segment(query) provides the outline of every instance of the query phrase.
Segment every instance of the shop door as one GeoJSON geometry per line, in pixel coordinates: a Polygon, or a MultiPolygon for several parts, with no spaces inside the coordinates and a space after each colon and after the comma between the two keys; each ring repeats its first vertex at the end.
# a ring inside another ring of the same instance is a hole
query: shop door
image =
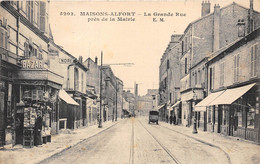
{"type": "Polygon", "coordinates": [[[217,133],[220,133],[221,131],[222,118],[223,116],[222,110],[222,106],[219,106],[218,109],[218,126],[217,133]]]}
{"type": "Polygon", "coordinates": [[[4,125],[5,127],[4,123],[5,119],[4,118],[4,102],[5,96],[4,92],[0,92],[0,146],[3,146],[4,145],[5,137],[5,129],[4,125]]]}
{"type": "Polygon", "coordinates": [[[229,116],[229,136],[233,136],[234,124],[234,110],[233,105],[230,109],[229,116]]]}

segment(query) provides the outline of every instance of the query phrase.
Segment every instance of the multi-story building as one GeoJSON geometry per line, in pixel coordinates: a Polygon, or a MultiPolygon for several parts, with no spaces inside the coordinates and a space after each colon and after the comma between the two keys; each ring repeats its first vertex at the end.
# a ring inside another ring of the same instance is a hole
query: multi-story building
{"type": "Polygon", "coordinates": [[[162,57],[159,69],[159,92],[160,102],[159,100],[160,106],[159,112],[160,118],[161,120],[165,120],[170,115],[170,111],[174,111],[172,109],[172,105],[173,105],[177,102],[180,97],[180,66],[179,62],[180,54],[180,49],[179,40],[182,35],[171,35],[171,40],[162,57]]]}
{"type": "Polygon", "coordinates": [[[116,121],[117,119],[117,118],[121,118],[123,115],[123,88],[124,84],[123,86],[123,81],[117,77],[116,78],[116,94],[117,92],[116,97],[116,121]]]}
{"type": "MultiPolygon", "coordinates": [[[[214,12],[210,13],[210,2],[202,2],[202,17],[199,19],[194,21],[189,24],[180,40],[181,46],[181,56],[180,60],[181,66],[181,90],[182,112],[182,124],[188,126],[192,124],[194,113],[194,105],[203,99],[207,94],[207,71],[206,64],[208,57],[210,57],[212,53],[216,52],[220,49],[240,38],[240,36],[249,31],[251,19],[254,19],[255,26],[259,26],[260,20],[259,13],[253,10],[252,0],[251,5],[249,9],[234,3],[222,8],[218,5],[214,5],[214,12]],[[244,28],[237,28],[240,23],[244,24],[244,28]]],[[[205,116],[205,112],[201,111],[198,115],[199,126],[206,131],[207,128],[205,116]]]]}
{"type": "MultiPolygon", "coordinates": [[[[52,67],[56,61],[52,59],[52,56],[56,56],[51,46],[51,36],[49,28],[49,16],[48,7],[49,3],[46,1],[1,1],[0,12],[0,31],[1,61],[4,65],[1,64],[1,109],[0,115],[1,119],[0,124],[0,140],[1,145],[6,144],[24,144],[23,135],[26,130],[30,131],[34,126],[37,111],[40,112],[44,122],[42,131],[43,137],[49,136],[58,132],[58,91],[62,88],[63,80],[63,76],[61,75],[52,67]]],[[[33,145],[33,141],[28,143],[29,145],[33,145]]]]}
{"type": "Polygon", "coordinates": [[[87,103],[87,121],[88,125],[94,124],[97,123],[97,118],[99,111],[99,107],[100,107],[97,101],[97,97],[99,97],[100,93],[100,89],[99,91],[100,85],[100,70],[98,64],[98,59],[96,56],[94,61],[90,58],[89,58],[84,61],[84,65],[88,68],[87,75],[87,79],[86,83],[87,87],[87,92],[90,93],[92,93],[92,97],[91,95],[90,97],[88,93],[87,103]]]}
{"type": "MultiPolygon", "coordinates": [[[[255,23],[253,20],[253,27],[251,32],[245,36],[245,32],[242,36],[239,31],[237,31],[240,38],[212,54],[207,63],[209,69],[208,74],[208,87],[209,96],[196,105],[200,110],[207,110],[207,116],[208,130],[213,132],[220,133],[225,135],[234,136],[254,141],[260,143],[260,130],[259,121],[260,117],[259,112],[259,85],[260,87],[259,80],[260,74],[259,69],[260,47],[259,40],[260,42],[260,27],[257,28],[255,23]]],[[[238,29],[242,28],[244,32],[246,27],[244,22],[240,22],[238,25],[238,29]]]]}

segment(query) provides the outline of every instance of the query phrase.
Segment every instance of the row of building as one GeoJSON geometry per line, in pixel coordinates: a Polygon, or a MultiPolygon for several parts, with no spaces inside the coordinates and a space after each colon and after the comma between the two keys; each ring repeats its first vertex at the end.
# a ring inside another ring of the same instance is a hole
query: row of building
{"type": "Polygon", "coordinates": [[[244,7],[234,2],[227,6],[221,8],[217,3],[214,7],[214,11],[210,12],[211,5],[209,1],[202,2],[201,17],[188,25],[183,34],[171,36],[171,40],[161,59],[159,70],[160,83],[159,88],[159,103],[160,119],[165,120],[171,115],[175,115],[177,119],[178,124],[189,127],[194,125],[200,130],[223,134],[230,136],[235,136],[260,143],[259,84],[260,73],[259,69],[260,47],[259,41],[260,21],[260,13],[253,9],[253,0],[250,0],[250,4],[249,8],[244,7]]]}
{"type": "Polygon", "coordinates": [[[114,120],[128,114],[132,108],[134,102],[129,91],[123,91],[123,81],[115,76],[110,66],[101,66],[98,62],[97,56],[93,61],[90,57],[84,61],[82,57],[76,58],[62,47],[56,44],[54,41],[49,22],[49,1],[1,1],[0,12],[0,118],[0,146],[8,144],[32,144],[33,140],[33,136],[24,136],[32,133],[38,111],[40,111],[43,122],[42,131],[42,137],[50,138],[51,135],[58,134],[61,128],[65,128],[74,129],[82,126],[86,126],[96,124],[100,114],[103,121],[114,120]],[[102,71],[102,80],[100,77],[102,71]],[[29,143],[24,143],[28,140],[29,143]]]}

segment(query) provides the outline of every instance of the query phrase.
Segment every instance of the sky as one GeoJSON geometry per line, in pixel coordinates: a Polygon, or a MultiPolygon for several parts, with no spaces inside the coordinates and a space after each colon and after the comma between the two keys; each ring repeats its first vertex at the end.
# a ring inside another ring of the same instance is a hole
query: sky
{"type": "MultiPolygon", "coordinates": [[[[159,79],[159,70],[160,60],[170,40],[172,34],[182,34],[189,23],[201,17],[201,0],[183,0],[161,1],[129,1],[125,2],[111,1],[65,1],[56,0],[50,1],[49,20],[55,43],[61,46],[75,57],[82,56],[84,61],[89,57],[94,60],[97,55],[98,59],[98,64],[100,64],[100,55],[103,50],[103,64],[116,64],[111,66],[115,75],[123,81],[124,85],[124,89],[133,91],[135,83],[139,84],[139,95],[145,95],[148,89],[158,89],[159,79]],[[127,12],[131,14],[126,18],[134,18],[134,21],[117,21],[117,16],[113,16],[114,12],[124,14],[127,12]],[[80,12],[88,13],[93,12],[96,14],[108,13],[110,15],[102,16],[98,15],[92,16],[81,16],[80,12]],[[159,13],[170,13],[170,16],[157,16],[159,13]],[[122,64],[123,63],[134,63],[131,66],[122,64]],[[176,16],[176,12],[181,14],[183,16],[176,16]],[[115,18],[115,21],[110,21],[110,18],[115,18]],[[154,22],[154,17],[158,21],[154,22]],[[163,21],[158,20],[163,17],[163,21]],[[71,13],[65,15],[64,13],[71,13]],[[150,12],[151,16],[148,16],[150,12]]],[[[213,12],[214,4],[218,4],[223,7],[234,2],[230,0],[211,0],[211,12],[213,12]]],[[[249,0],[235,0],[233,1],[245,7],[249,8],[249,0]]],[[[254,0],[254,9],[260,12],[260,0],[254,0]]]]}

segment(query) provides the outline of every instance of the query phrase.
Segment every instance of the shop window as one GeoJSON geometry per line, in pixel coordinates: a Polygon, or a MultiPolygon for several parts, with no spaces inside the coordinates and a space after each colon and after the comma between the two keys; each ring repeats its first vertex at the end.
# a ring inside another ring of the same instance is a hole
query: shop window
{"type": "Polygon", "coordinates": [[[255,122],[255,109],[254,108],[250,108],[247,114],[247,128],[254,128],[255,122]]]}
{"type": "Polygon", "coordinates": [[[234,82],[238,82],[239,80],[239,64],[240,66],[239,61],[239,55],[240,54],[234,56],[234,82]]]}
{"type": "Polygon", "coordinates": [[[257,75],[257,49],[258,51],[257,47],[258,49],[257,45],[255,45],[251,47],[251,77],[253,77],[257,75]]]}
{"type": "Polygon", "coordinates": [[[222,116],[223,116],[222,121],[222,125],[226,125],[227,123],[227,115],[226,117],[227,113],[227,112],[224,106],[223,105],[222,116]]]}
{"type": "Polygon", "coordinates": [[[242,115],[242,107],[239,105],[234,105],[234,109],[235,107],[234,112],[235,125],[239,126],[237,127],[242,127],[243,126],[242,121],[243,118],[242,117],[243,113],[242,115]]]}
{"type": "Polygon", "coordinates": [[[215,115],[214,116],[215,120],[215,124],[219,123],[218,122],[218,107],[215,107],[214,112],[215,110],[215,115]]]}

